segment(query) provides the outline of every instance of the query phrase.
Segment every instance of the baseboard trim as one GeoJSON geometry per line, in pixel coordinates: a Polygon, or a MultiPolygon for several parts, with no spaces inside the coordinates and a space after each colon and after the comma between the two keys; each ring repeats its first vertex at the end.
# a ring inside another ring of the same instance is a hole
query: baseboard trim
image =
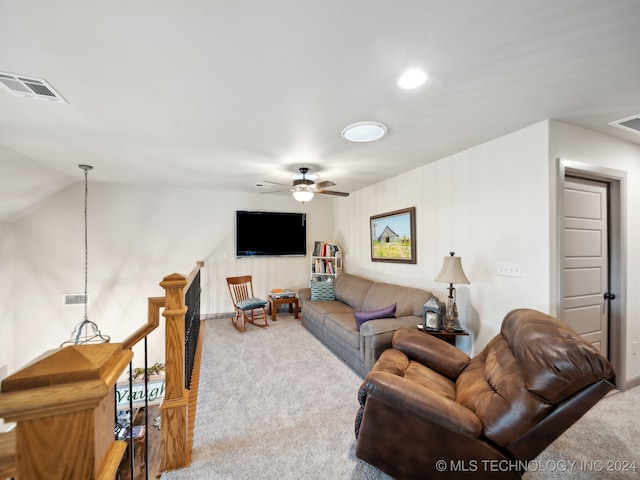
{"type": "Polygon", "coordinates": [[[234,312],[226,312],[222,313],[204,314],[199,315],[201,320],[206,320],[224,318],[229,318],[234,316],[234,312]]]}
{"type": "Polygon", "coordinates": [[[624,388],[624,390],[627,390],[635,387],[640,386],[640,375],[628,379],[625,383],[624,388]]]}

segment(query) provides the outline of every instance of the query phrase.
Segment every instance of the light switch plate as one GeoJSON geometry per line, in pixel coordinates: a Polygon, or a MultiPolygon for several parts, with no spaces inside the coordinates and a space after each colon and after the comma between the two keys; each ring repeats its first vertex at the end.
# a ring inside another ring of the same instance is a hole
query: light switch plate
{"type": "Polygon", "coordinates": [[[521,264],[517,263],[498,263],[497,268],[497,275],[503,276],[518,277],[522,277],[522,271],[521,264]]]}

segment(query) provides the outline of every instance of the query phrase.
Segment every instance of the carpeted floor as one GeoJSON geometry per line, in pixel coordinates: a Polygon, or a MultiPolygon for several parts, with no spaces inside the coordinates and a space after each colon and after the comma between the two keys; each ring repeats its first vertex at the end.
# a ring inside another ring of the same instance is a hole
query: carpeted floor
{"type": "MultiPolygon", "coordinates": [[[[206,321],[192,463],[190,467],[162,474],[162,480],[189,479],[330,479],[375,480],[392,478],[355,457],[354,419],[358,406],[356,394],[362,380],[321,344],[289,314],[278,314],[278,320],[265,329],[249,326],[245,334],[238,333],[227,318],[206,321]]],[[[617,473],[623,465],[614,461],[640,462],[640,428],[638,418],[640,387],[627,392],[608,397],[534,461],[524,478],[528,480],[565,478],[637,478],[640,466],[633,472],[617,473]]]]}

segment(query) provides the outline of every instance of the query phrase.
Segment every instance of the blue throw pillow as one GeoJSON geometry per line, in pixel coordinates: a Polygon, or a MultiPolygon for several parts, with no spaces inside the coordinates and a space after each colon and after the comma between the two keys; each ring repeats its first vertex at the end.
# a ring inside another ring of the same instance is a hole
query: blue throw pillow
{"type": "Polygon", "coordinates": [[[313,281],[310,283],[311,289],[311,300],[316,301],[327,301],[335,299],[333,282],[313,281]]]}
{"type": "Polygon", "coordinates": [[[367,321],[376,319],[387,318],[395,318],[395,314],[397,303],[391,305],[382,309],[370,311],[354,312],[357,329],[360,330],[361,325],[367,321]]]}

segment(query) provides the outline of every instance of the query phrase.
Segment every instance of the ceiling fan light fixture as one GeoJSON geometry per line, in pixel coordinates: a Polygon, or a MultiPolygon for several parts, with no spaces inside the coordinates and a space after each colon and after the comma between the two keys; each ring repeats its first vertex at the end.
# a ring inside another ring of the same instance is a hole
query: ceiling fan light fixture
{"type": "Polygon", "coordinates": [[[342,130],[342,136],[346,139],[353,142],[369,142],[378,140],[386,135],[388,130],[386,126],[380,122],[366,121],[359,122],[349,125],[342,130]]]}
{"type": "Polygon", "coordinates": [[[303,204],[313,199],[315,193],[311,191],[306,189],[299,189],[301,190],[297,190],[293,191],[293,197],[298,201],[303,204]]]}

